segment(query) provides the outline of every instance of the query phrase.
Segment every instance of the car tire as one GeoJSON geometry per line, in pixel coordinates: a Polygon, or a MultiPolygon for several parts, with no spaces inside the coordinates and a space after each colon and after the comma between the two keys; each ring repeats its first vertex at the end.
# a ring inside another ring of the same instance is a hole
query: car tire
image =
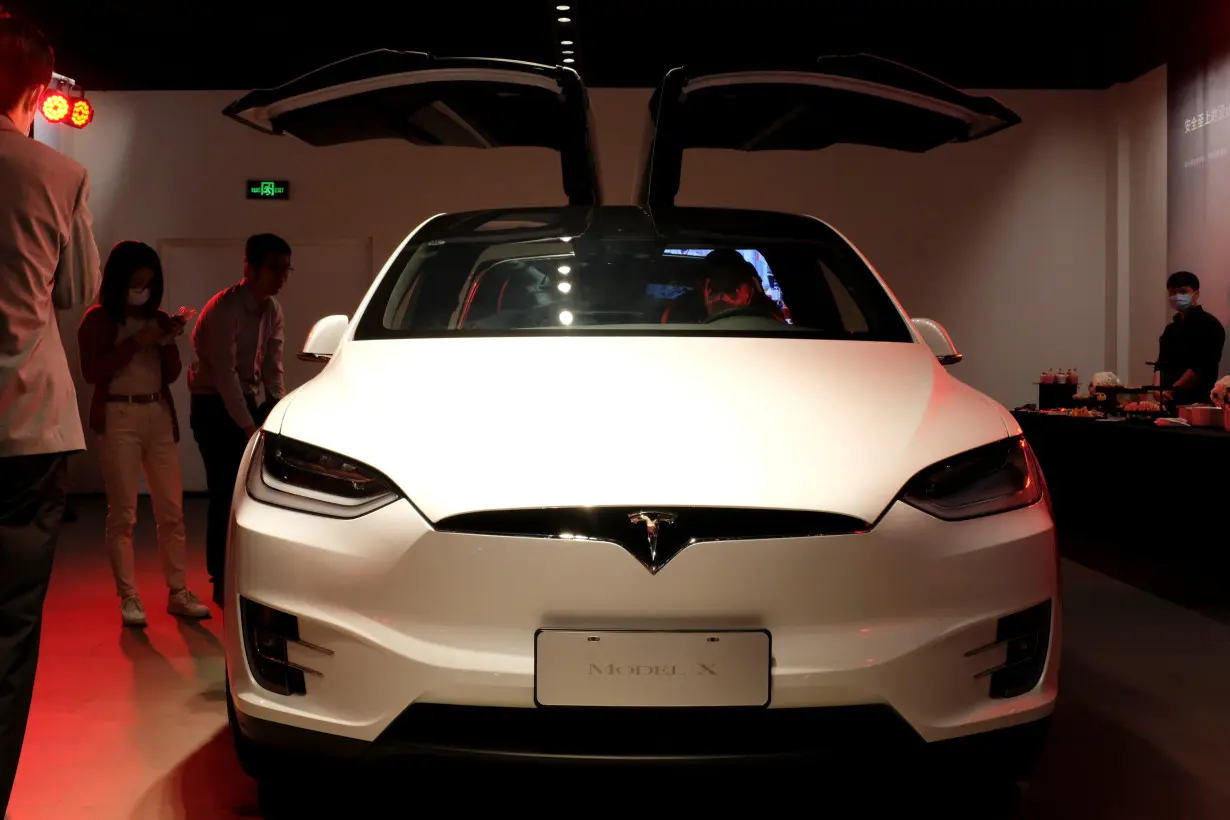
{"type": "Polygon", "coordinates": [[[320,816],[325,806],[318,795],[314,800],[301,789],[296,789],[288,780],[259,780],[257,801],[261,816],[267,820],[300,820],[305,817],[320,816]]]}
{"type": "Polygon", "coordinates": [[[964,777],[993,787],[1003,784],[1017,784],[1026,782],[1031,778],[1046,750],[1050,731],[1051,720],[1049,716],[1037,721],[943,743],[938,762],[952,771],[964,773],[964,777]]]}
{"type": "Polygon", "coordinates": [[[247,775],[260,783],[276,779],[277,768],[271,755],[259,745],[244,735],[240,727],[228,681],[226,688],[226,700],[228,720],[233,743],[240,766],[247,775]]]}
{"type": "Polygon", "coordinates": [[[1001,764],[993,768],[993,772],[999,775],[1001,781],[1026,782],[1033,776],[1046,750],[1050,733],[1051,718],[1047,717],[1018,727],[1020,733],[1010,736],[1006,735],[998,745],[1002,757],[1001,764]]]}

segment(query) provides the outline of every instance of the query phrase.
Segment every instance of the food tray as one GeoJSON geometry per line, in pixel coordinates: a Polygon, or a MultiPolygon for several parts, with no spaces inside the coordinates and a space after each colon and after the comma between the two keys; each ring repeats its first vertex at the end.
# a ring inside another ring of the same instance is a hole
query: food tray
{"type": "Polygon", "coordinates": [[[1054,417],[1060,417],[1091,421],[1105,418],[1107,415],[1095,409],[1092,413],[1074,413],[1074,408],[1054,408],[1050,409],[1034,411],[1038,415],[1054,417]]]}

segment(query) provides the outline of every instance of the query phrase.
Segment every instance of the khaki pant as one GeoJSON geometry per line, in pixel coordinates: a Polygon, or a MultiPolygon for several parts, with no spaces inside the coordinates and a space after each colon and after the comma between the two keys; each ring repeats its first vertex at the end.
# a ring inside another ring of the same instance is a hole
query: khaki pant
{"type": "Polygon", "coordinates": [[[170,409],[164,401],[145,404],[109,403],[106,412],[106,433],[98,437],[99,459],[108,501],[105,538],[119,597],[137,595],[135,583],[132,533],[136,518],[140,476],[143,469],[149,489],[157,528],[158,546],[167,587],[173,592],[185,588],[185,568],[186,539],[182,508],[182,477],[177,444],[174,439],[170,409]]]}

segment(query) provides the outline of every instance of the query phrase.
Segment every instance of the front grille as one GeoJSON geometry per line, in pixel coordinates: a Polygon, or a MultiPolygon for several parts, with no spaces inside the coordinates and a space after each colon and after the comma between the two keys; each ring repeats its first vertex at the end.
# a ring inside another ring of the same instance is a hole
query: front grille
{"type": "Polygon", "coordinates": [[[516,708],[413,704],[386,729],[370,751],[375,757],[411,752],[517,757],[621,760],[720,759],[812,755],[831,750],[834,754],[904,752],[917,751],[924,742],[891,707],[880,705],[817,708],[747,709],[516,708]]]}
{"type": "Polygon", "coordinates": [[[568,507],[475,512],[455,515],[435,524],[437,531],[543,538],[565,538],[613,542],[624,548],[655,575],[684,549],[692,544],[717,541],[792,538],[846,534],[867,531],[867,523],[849,516],[811,511],[731,508],[685,507],[568,507]]]}
{"type": "Polygon", "coordinates": [[[443,519],[434,525],[437,531],[545,538],[582,537],[624,544],[643,541],[645,530],[631,519],[633,515],[649,511],[663,511],[674,516],[673,524],[663,530],[662,539],[694,543],[703,541],[789,538],[849,534],[868,530],[868,523],[854,517],[831,513],[795,510],[657,506],[650,505],[619,507],[566,507],[501,510],[464,513],[443,519]]]}

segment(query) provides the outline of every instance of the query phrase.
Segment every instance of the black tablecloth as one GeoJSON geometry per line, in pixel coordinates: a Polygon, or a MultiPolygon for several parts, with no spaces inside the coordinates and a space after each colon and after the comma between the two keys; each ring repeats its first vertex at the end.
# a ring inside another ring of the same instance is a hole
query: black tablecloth
{"type": "Polygon", "coordinates": [[[1038,458],[1053,498],[1059,532],[1078,532],[1174,550],[1229,551],[1230,510],[1230,433],[1219,429],[1163,427],[1142,421],[1103,421],[1018,411],[1014,414],[1038,458]]]}

